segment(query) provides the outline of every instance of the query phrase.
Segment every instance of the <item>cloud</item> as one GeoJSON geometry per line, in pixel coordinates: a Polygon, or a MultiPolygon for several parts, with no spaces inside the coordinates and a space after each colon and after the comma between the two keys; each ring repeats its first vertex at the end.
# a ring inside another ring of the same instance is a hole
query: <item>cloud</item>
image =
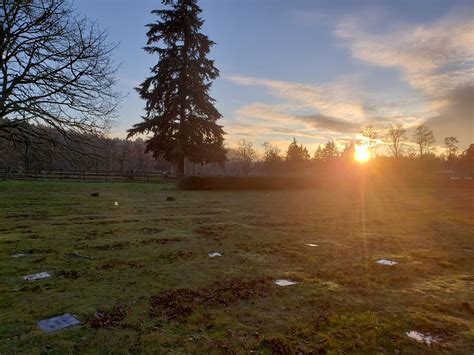
{"type": "Polygon", "coordinates": [[[428,121],[429,124],[440,141],[437,143],[441,144],[441,139],[447,136],[457,136],[460,141],[467,145],[474,142],[474,85],[467,85],[456,88],[448,93],[439,100],[444,102],[441,107],[438,114],[432,117],[428,121]]]}
{"type": "Polygon", "coordinates": [[[330,139],[346,140],[353,138],[362,126],[371,124],[383,131],[390,123],[403,123],[409,130],[424,122],[431,126],[440,143],[445,136],[456,135],[464,146],[474,141],[473,127],[474,113],[474,31],[471,10],[464,11],[458,9],[431,23],[396,23],[386,16],[373,20],[364,15],[345,17],[336,24],[334,32],[339,42],[348,47],[354,58],[374,66],[396,70],[401,73],[401,79],[411,86],[411,90],[392,88],[388,82],[385,90],[378,89],[382,85],[373,85],[366,71],[337,78],[329,82],[310,84],[237,75],[223,76],[228,80],[238,85],[264,88],[270,96],[279,100],[278,104],[256,102],[248,104],[235,111],[235,119],[226,127],[231,135],[235,132],[240,135],[262,140],[280,139],[289,136],[303,137],[323,141],[330,139]]]}
{"type": "Polygon", "coordinates": [[[369,107],[364,102],[364,98],[354,90],[354,86],[350,79],[340,79],[325,85],[311,85],[292,82],[264,79],[242,76],[226,76],[227,79],[237,84],[249,86],[260,86],[266,88],[272,96],[292,102],[294,107],[300,110],[305,109],[311,109],[328,116],[339,117],[343,119],[360,121],[366,117],[369,107]]]}
{"type": "Polygon", "coordinates": [[[315,115],[301,116],[297,116],[297,119],[307,123],[311,126],[318,129],[322,129],[328,131],[343,133],[353,133],[359,131],[360,127],[360,124],[350,122],[341,120],[336,118],[318,114],[315,115]]]}
{"type": "Polygon", "coordinates": [[[382,32],[366,28],[366,20],[361,17],[349,17],[339,23],[336,27],[335,33],[338,38],[346,40],[354,57],[361,60],[384,67],[389,67],[401,69],[405,79],[415,88],[430,96],[440,96],[446,91],[471,81],[474,70],[474,43],[472,13],[468,9],[467,13],[459,11],[448,15],[433,23],[425,25],[413,24],[401,24],[394,26],[388,31],[382,32]]]}
{"type": "Polygon", "coordinates": [[[335,35],[348,46],[354,58],[382,67],[399,69],[402,73],[402,78],[423,95],[428,104],[428,111],[424,114],[426,122],[433,127],[439,138],[449,135],[457,135],[464,145],[474,141],[472,126],[474,118],[474,110],[472,102],[474,98],[474,27],[471,9],[459,9],[429,24],[398,24],[385,31],[371,29],[364,18],[355,16],[347,17],[336,26],[335,35]]]}

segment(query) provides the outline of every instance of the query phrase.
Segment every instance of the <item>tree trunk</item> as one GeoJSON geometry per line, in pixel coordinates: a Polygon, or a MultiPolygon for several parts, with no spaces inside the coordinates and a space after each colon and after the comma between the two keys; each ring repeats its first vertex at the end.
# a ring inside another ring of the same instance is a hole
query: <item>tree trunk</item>
{"type": "Polygon", "coordinates": [[[181,177],[184,176],[185,171],[184,162],[184,156],[180,156],[182,157],[179,157],[176,163],[176,173],[177,177],[181,177]]]}

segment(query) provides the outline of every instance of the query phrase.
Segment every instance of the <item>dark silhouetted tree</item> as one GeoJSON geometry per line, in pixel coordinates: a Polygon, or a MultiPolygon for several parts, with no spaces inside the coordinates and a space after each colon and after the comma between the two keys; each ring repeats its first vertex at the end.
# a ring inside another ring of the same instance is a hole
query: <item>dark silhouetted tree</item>
{"type": "Polygon", "coordinates": [[[85,18],[77,15],[67,0],[38,0],[32,1],[0,0],[0,137],[21,142],[26,139],[36,143],[56,137],[49,134],[48,128],[56,129],[65,138],[71,139],[81,133],[89,134],[98,134],[110,126],[110,121],[117,106],[120,95],[112,90],[115,83],[115,67],[111,60],[111,53],[114,47],[106,43],[106,33],[97,29],[96,25],[85,18]]]}
{"type": "Polygon", "coordinates": [[[287,151],[286,155],[285,160],[289,168],[295,170],[299,170],[303,169],[306,164],[310,159],[310,155],[306,147],[302,145],[298,145],[295,137],[290,144],[287,151]]]}
{"type": "Polygon", "coordinates": [[[458,141],[457,137],[452,136],[450,137],[446,137],[444,140],[444,144],[446,148],[447,152],[446,150],[448,160],[451,159],[455,158],[458,150],[458,148],[457,144],[459,144],[459,139],[458,141]]]}
{"type": "Polygon", "coordinates": [[[241,174],[246,177],[249,173],[253,163],[256,157],[256,152],[253,148],[252,142],[242,139],[237,142],[237,147],[235,150],[235,156],[240,168],[241,174]]]}
{"type": "Polygon", "coordinates": [[[272,175],[277,174],[281,169],[283,160],[281,156],[281,152],[279,148],[265,141],[264,146],[264,159],[263,161],[265,170],[267,174],[272,175]]]}
{"type": "Polygon", "coordinates": [[[163,0],[163,4],[171,7],[151,12],[160,18],[156,23],[149,24],[148,39],[145,52],[159,55],[159,62],[151,69],[152,75],[137,88],[140,97],[146,101],[146,115],[141,122],[136,124],[128,132],[130,137],[136,134],[154,134],[146,142],[147,151],[151,151],[155,157],[162,157],[175,164],[177,175],[184,175],[185,158],[194,163],[223,163],[225,159],[225,150],[223,146],[223,128],[215,122],[222,117],[214,106],[215,101],[209,94],[212,82],[220,74],[212,61],[206,57],[214,43],[209,38],[200,32],[204,22],[200,17],[201,10],[196,0],[163,0]]]}
{"type": "Polygon", "coordinates": [[[331,160],[339,155],[337,148],[334,142],[332,141],[330,141],[326,143],[323,149],[323,157],[324,161],[328,161],[331,160]]]}
{"type": "Polygon", "coordinates": [[[313,160],[314,159],[316,161],[323,161],[324,159],[324,154],[323,147],[320,145],[319,145],[314,154],[313,160]]]}
{"type": "Polygon", "coordinates": [[[474,172],[474,144],[470,144],[469,148],[465,151],[463,153],[461,157],[461,167],[466,173],[471,174],[474,172]]]}
{"type": "Polygon", "coordinates": [[[353,162],[354,161],[355,147],[355,142],[348,142],[350,143],[346,143],[344,149],[341,154],[341,158],[345,161],[353,162]]]}
{"type": "Polygon", "coordinates": [[[414,142],[418,145],[419,157],[421,158],[427,155],[431,150],[432,146],[435,142],[433,131],[424,125],[419,125],[421,126],[417,127],[414,133],[414,142]]]}
{"type": "Polygon", "coordinates": [[[387,134],[386,138],[388,142],[389,149],[393,156],[398,160],[402,155],[406,140],[407,139],[406,130],[400,123],[395,125],[390,125],[387,134]]]}

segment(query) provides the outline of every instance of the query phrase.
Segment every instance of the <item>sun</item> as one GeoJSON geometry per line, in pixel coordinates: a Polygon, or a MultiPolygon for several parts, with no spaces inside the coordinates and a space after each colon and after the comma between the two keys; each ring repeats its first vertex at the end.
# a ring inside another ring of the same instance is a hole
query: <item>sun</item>
{"type": "Polygon", "coordinates": [[[370,154],[367,146],[365,145],[355,145],[355,151],[354,156],[355,160],[361,163],[363,163],[367,162],[370,158],[370,154]]]}

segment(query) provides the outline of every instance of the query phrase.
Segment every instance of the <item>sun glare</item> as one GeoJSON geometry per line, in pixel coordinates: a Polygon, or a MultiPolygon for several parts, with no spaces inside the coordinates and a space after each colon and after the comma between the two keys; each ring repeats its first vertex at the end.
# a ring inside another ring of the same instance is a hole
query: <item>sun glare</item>
{"type": "Polygon", "coordinates": [[[355,160],[361,163],[363,163],[367,162],[370,158],[370,154],[367,146],[365,145],[355,145],[355,151],[354,156],[355,160]]]}

